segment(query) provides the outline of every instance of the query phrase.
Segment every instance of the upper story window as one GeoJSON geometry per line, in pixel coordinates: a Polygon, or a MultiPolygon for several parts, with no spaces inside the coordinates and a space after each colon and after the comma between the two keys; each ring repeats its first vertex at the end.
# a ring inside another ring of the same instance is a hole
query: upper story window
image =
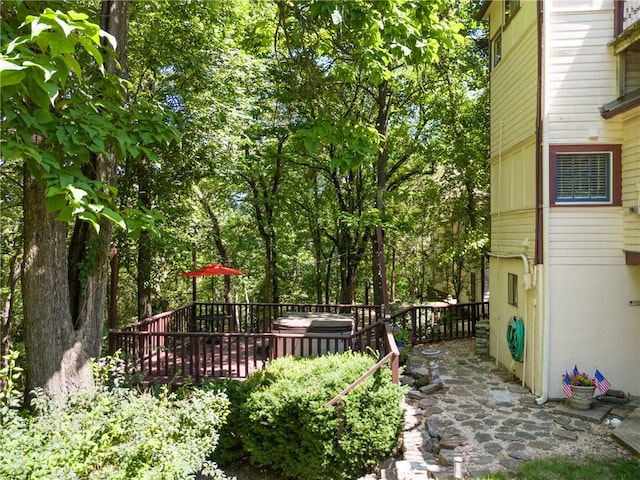
{"type": "Polygon", "coordinates": [[[600,108],[602,117],[608,119],[625,112],[640,105],[640,0],[619,0],[614,2],[614,40],[609,44],[615,53],[618,66],[617,79],[617,97],[600,108]]]}
{"type": "Polygon", "coordinates": [[[618,55],[619,69],[619,97],[622,97],[640,89],[640,41],[637,41],[630,45],[622,52],[618,55]]]}
{"type": "Polygon", "coordinates": [[[491,41],[491,65],[494,69],[500,61],[502,57],[502,39],[500,31],[494,37],[491,41]]]}
{"type": "Polygon", "coordinates": [[[502,59],[502,31],[503,31],[520,8],[520,0],[504,0],[501,2],[503,15],[502,19],[498,18],[501,22],[497,32],[492,39],[490,48],[491,50],[491,69],[495,68],[502,59]]]}
{"type": "Polygon", "coordinates": [[[504,24],[506,27],[520,7],[520,0],[504,0],[504,24]]]}
{"type": "Polygon", "coordinates": [[[620,146],[594,146],[556,147],[551,149],[552,175],[552,203],[556,205],[579,204],[616,205],[621,205],[620,154],[620,146]]]}

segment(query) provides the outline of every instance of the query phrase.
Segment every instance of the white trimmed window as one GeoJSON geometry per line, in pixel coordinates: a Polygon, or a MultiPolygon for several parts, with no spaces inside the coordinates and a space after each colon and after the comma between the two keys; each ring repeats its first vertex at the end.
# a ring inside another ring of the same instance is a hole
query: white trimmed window
{"type": "Polygon", "coordinates": [[[578,203],[585,202],[610,204],[611,200],[612,152],[590,152],[586,153],[556,153],[556,172],[555,199],[556,203],[578,203]]]}

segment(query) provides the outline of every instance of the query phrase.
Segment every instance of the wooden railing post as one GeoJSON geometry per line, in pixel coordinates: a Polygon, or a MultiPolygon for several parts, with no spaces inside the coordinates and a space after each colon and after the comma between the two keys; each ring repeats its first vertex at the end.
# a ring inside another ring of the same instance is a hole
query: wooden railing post
{"type": "Polygon", "coordinates": [[[192,354],[194,357],[194,368],[195,370],[194,375],[195,379],[195,383],[199,385],[201,382],[201,369],[200,346],[201,336],[194,336],[196,337],[191,337],[191,341],[195,340],[195,346],[192,354]]]}

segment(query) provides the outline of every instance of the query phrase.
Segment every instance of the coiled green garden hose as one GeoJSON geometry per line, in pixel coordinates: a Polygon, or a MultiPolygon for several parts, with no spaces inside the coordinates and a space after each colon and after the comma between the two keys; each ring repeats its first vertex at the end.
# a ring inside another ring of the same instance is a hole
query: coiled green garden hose
{"type": "Polygon", "coordinates": [[[524,349],[524,324],[518,317],[513,317],[509,322],[507,329],[507,342],[512,358],[517,361],[522,361],[524,349]]]}

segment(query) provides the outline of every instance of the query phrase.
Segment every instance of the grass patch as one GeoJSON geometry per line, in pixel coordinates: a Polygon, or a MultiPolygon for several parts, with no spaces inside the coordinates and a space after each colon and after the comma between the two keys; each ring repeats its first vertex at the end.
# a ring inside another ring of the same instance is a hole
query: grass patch
{"type": "Polygon", "coordinates": [[[640,479],[640,459],[624,460],[611,460],[590,458],[578,461],[565,457],[554,457],[556,458],[534,460],[523,463],[516,471],[508,471],[482,476],[477,480],[509,480],[513,479],[522,480],[633,480],[640,479]]]}

